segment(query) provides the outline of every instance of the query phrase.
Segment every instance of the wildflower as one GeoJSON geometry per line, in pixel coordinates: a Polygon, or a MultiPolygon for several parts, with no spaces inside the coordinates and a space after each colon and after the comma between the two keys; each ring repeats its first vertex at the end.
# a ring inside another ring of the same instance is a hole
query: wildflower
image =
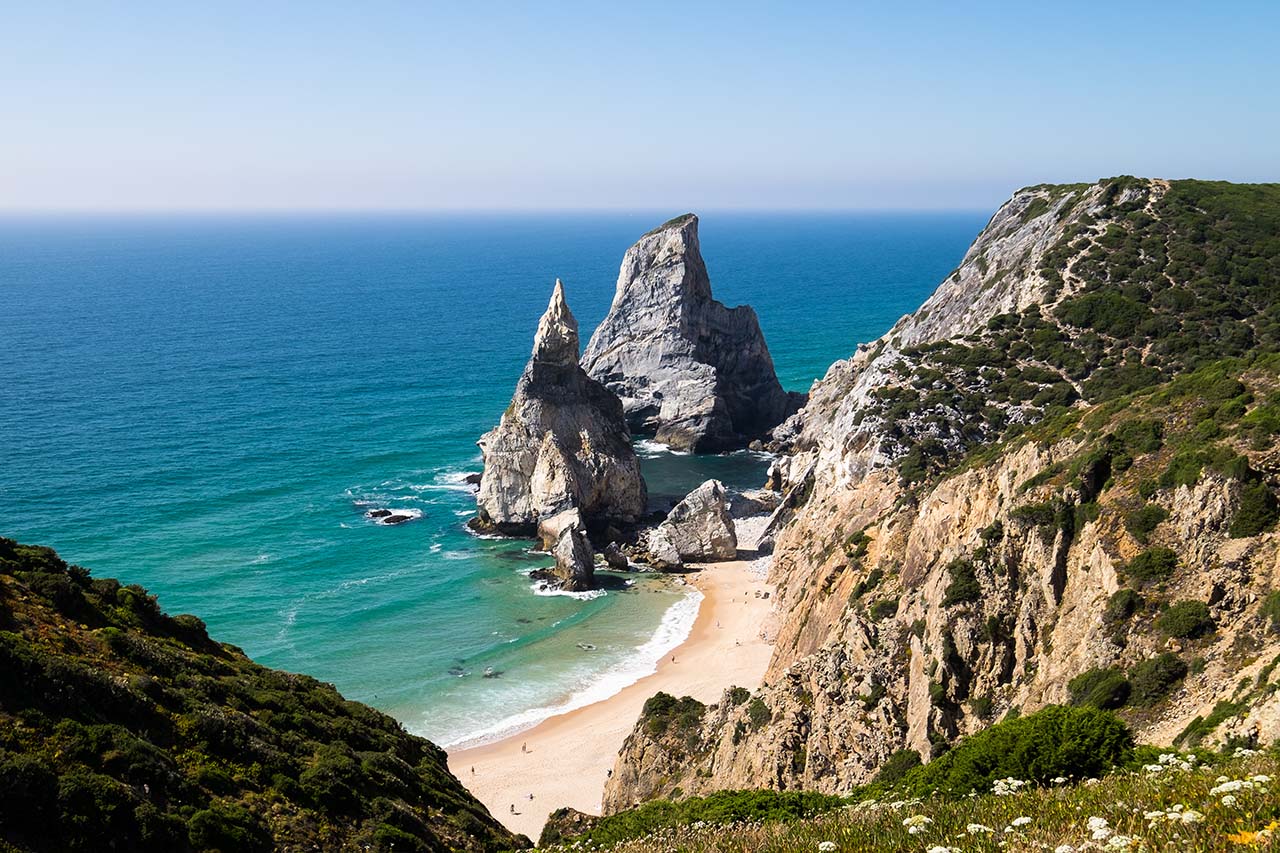
{"type": "Polygon", "coordinates": [[[1087,824],[1088,828],[1091,832],[1093,840],[1100,841],[1106,840],[1112,835],[1112,831],[1107,820],[1101,817],[1091,816],[1088,820],[1087,824]]]}
{"type": "Polygon", "coordinates": [[[1126,836],[1117,834],[1110,837],[1107,843],[1108,848],[1120,850],[1128,849],[1133,842],[1133,838],[1126,836]]]}
{"type": "MultiPolygon", "coordinates": [[[[1064,784],[1067,780],[1067,778],[1063,776],[1058,776],[1051,780],[1053,785],[1060,785],[1064,784]]],[[[1065,846],[1070,846],[1068,845],[1062,845],[1065,846]]]]}
{"type": "Polygon", "coordinates": [[[1029,824],[1032,822],[1032,818],[1028,816],[1021,816],[1014,819],[1011,823],[1012,826],[1020,828],[1029,824]]]}
{"type": "Polygon", "coordinates": [[[1196,823],[1204,821],[1204,815],[1198,811],[1189,809],[1180,813],[1180,819],[1182,823],[1196,823]]]}
{"type": "Polygon", "coordinates": [[[994,832],[993,828],[981,824],[971,823],[967,825],[966,830],[967,834],[974,835],[986,833],[988,834],[994,832]]]}
{"type": "Polygon", "coordinates": [[[1054,849],[1054,853],[1076,853],[1076,848],[1069,844],[1062,844],[1054,849]]]}
{"type": "Polygon", "coordinates": [[[1259,774],[1252,777],[1250,781],[1254,782],[1256,784],[1269,784],[1271,781],[1271,777],[1264,774],[1259,774]]]}
{"type": "Polygon", "coordinates": [[[1235,795],[1227,794],[1222,797],[1220,801],[1223,806],[1231,807],[1235,805],[1237,801],[1235,795]]]}
{"type": "Polygon", "coordinates": [[[823,841],[818,844],[818,850],[822,853],[831,853],[837,849],[836,843],[828,840],[829,841],[823,841]]]}
{"type": "Polygon", "coordinates": [[[931,818],[923,815],[913,815],[903,820],[902,825],[906,827],[909,833],[914,835],[924,832],[929,824],[933,822],[931,818]]]}

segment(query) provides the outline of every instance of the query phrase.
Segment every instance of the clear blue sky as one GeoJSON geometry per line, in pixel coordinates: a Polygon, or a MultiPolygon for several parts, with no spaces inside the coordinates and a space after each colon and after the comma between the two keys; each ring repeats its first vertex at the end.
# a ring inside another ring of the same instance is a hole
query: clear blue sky
{"type": "Polygon", "coordinates": [[[1020,185],[1122,174],[1280,181],[1280,1],[1223,3],[682,3],[270,2],[56,3],[8,3],[0,13],[0,209],[191,209],[990,208],[1020,185]]]}

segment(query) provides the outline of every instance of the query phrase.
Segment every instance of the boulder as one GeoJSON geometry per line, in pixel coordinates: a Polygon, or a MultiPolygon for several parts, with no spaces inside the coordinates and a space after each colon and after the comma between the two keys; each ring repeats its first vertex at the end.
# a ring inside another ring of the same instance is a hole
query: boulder
{"type": "Polygon", "coordinates": [[[626,571],[630,569],[630,565],[626,556],[616,542],[609,542],[604,548],[601,553],[606,563],[612,569],[616,571],[626,571]]]}
{"type": "Polygon", "coordinates": [[[670,447],[702,452],[741,448],[764,435],[803,403],[803,395],[788,394],[780,385],[756,316],[749,306],[729,308],[713,298],[709,279],[699,248],[697,216],[685,214],[644,235],[624,256],[611,309],[588,343],[581,362],[589,374],[620,396],[632,431],[651,435],[670,447]]]}
{"type": "Polygon", "coordinates": [[[686,496],[650,536],[649,544],[651,553],[661,552],[665,560],[673,550],[680,562],[703,562],[734,559],[737,554],[737,539],[733,519],[730,513],[728,496],[723,484],[716,480],[708,480],[686,496]]]}
{"type": "Polygon", "coordinates": [[[545,583],[552,587],[569,591],[584,591],[594,588],[594,557],[580,513],[577,509],[571,509],[539,522],[538,535],[555,560],[554,568],[538,569],[530,573],[531,578],[545,583]]]}
{"type": "Polygon", "coordinates": [[[612,392],[586,374],[578,362],[579,340],[577,323],[567,307],[562,283],[557,279],[550,303],[538,326],[532,356],[518,382],[513,398],[497,426],[478,441],[485,462],[477,494],[478,515],[471,523],[474,529],[512,535],[533,535],[540,520],[569,509],[580,509],[584,521],[609,520],[631,523],[644,513],[647,495],[620,401],[612,392]]]}

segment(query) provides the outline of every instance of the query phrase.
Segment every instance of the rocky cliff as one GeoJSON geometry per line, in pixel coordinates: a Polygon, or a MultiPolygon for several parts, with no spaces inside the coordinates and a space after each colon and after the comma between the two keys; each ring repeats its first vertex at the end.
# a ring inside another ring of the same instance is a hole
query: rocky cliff
{"type": "Polygon", "coordinates": [[[642,721],[627,741],[605,793],[608,811],[651,797],[737,787],[805,788],[838,793],[871,778],[891,754],[910,749],[926,761],[954,739],[1008,715],[1057,702],[1117,708],[1144,741],[1268,743],[1280,737],[1280,545],[1276,531],[1280,444],[1280,186],[1116,178],[1090,185],[1032,187],[1019,192],[998,211],[955,270],[921,309],[815,383],[805,408],[776,431],[774,481],[787,489],[772,570],[782,625],[765,685],[754,695],[734,690],[678,738],[650,736],[642,721]]]}
{"type": "Polygon", "coordinates": [[[624,256],[611,309],[589,342],[581,361],[589,374],[615,392],[622,400],[631,428],[675,448],[709,452],[740,447],[768,432],[794,409],[799,402],[781,388],[754,311],[748,305],[729,309],[712,297],[710,281],[699,247],[696,215],[688,214],[672,220],[643,236],[624,256]]]}
{"type": "Polygon", "coordinates": [[[557,280],[550,303],[538,326],[531,358],[520,378],[512,400],[497,426],[478,441],[485,462],[477,496],[478,517],[472,525],[512,535],[533,535],[540,520],[577,507],[587,523],[613,520],[631,522],[644,514],[647,494],[619,400],[612,392],[588,376],[579,365],[579,338],[577,324],[566,303],[562,283],[557,280]]]}

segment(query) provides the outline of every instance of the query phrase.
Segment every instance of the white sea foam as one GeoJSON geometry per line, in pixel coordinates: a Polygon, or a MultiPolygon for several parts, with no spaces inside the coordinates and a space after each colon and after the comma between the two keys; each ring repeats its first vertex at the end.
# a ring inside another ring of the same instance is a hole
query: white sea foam
{"type": "Polygon", "coordinates": [[[562,703],[530,709],[507,717],[492,725],[442,744],[446,748],[466,748],[496,741],[532,727],[545,720],[607,699],[639,680],[656,672],[658,662],[688,638],[695,622],[703,594],[690,585],[687,593],[667,610],[653,636],[635,649],[635,653],[582,689],[574,693],[562,703]]]}
{"type": "Polygon", "coordinates": [[[689,451],[672,449],[670,446],[652,439],[642,439],[635,442],[633,446],[638,455],[648,458],[652,458],[663,454],[682,455],[689,455],[689,451]]]}
{"type": "Polygon", "coordinates": [[[370,518],[369,520],[381,526],[394,526],[405,521],[395,522],[391,522],[390,519],[399,516],[405,516],[412,520],[422,519],[423,511],[415,508],[402,508],[388,507],[387,509],[390,515],[378,518],[370,518]]]}
{"type": "Polygon", "coordinates": [[[605,596],[607,592],[601,589],[582,591],[569,591],[550,587],[545,581],[538,581],[531,585],[532,592],[540,596],[560,596],[569,597],[583,601],[588,601],[605,596]]]}

